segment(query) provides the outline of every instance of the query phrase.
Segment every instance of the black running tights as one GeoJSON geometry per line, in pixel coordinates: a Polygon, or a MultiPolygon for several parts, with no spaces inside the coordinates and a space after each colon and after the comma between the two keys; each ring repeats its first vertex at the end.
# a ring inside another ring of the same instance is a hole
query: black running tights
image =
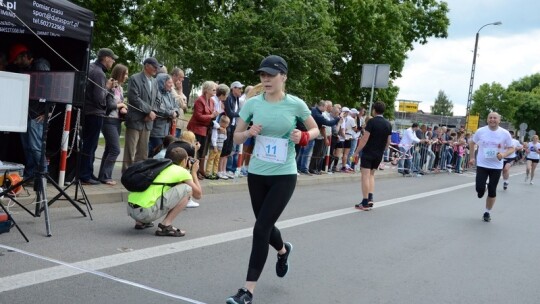
{"type": "Polygon", "coordinates": [[[496,191],[499,180],[501,175],[502,169],[493,169],[482,167],[477,167],[476,182],[476,190],[480,198],[484,195],[486,187],[486,183],[489,177],[489,181],[487,187],[488,193],[488,197],[492,198],[496,197],[496,191]]]}
{"type": "Polygon", "coordinates": [[[269,251],[269,244],[278,251],[282,249],[284,244],[279,230],[275,224],[291,198],[296,185],[297,175],[263,176],[249,173],[248,178],[248,184],[252,206],[256,219],[253,231],[253,241],[247,276],[247,281],[257,281],[264,267],[269,251]]]}

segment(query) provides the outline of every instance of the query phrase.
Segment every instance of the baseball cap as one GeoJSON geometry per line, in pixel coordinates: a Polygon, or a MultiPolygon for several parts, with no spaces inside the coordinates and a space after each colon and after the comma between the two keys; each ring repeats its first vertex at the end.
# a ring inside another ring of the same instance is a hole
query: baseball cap
{"type": "Polygon", "coordinates": [[[149,57],[145,59],[143,63],[145,66],[145,64],[149,64],[155,67],[155,68],[159,68],[163,66],[163,65],[159,63],[156,59],[152,57],[149,57]]]}
{"type": "Polygon", "coordinates": [[[234,81],[231,85],[230,87],[233,88],[243,88],[244,86],[241,82],[237,81],[234,81]]]}
{"type": "Polygon", "coordinates": [[[256,72],[258,73],[263,72],[267,73],[273,76],[277,75],[279,73],[287,74],[288,68],[288,66],[286,62],[282,57],[275,55],[270,55],[262,60],[259,68],[256,72]]]}
{"type": "Polygon", "coordinates": [[[21,53],[29,51],[28,50],[28,49],[25,45],[21,44],[14,44],[10,49],[9,55],[9,59],[8,61],[9,63],[13,63],[15,60],[21,53]]]}
{"type": "Polygon", "coordinates": [[[354,108],[349,111],[353,114],[359,114],[359,111],[355,108],[354,108]]]}
{"type": "Polygon", "coordinates": [[[344,112],[350,112],[350,109],[347,107],[343,107],[341,111],[344,112]]]}
{"type": "Polygon", "coordinates": [[[116,60],[118,59],[118,56],[114,54],[114,53],[111,49],[107,48],[101,48],[98,52],[98,58],[102,58],[103,57],[108,56],[116,60]]]}

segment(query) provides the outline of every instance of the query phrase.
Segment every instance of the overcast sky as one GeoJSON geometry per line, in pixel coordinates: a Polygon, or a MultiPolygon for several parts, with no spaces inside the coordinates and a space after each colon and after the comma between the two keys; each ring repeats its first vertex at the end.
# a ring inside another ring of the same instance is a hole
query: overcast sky
{"type": "Polygon", "coordinates": [[[500,21],[504,24],[498,26],[490,25],[481,30],[478,48],[473,93],[481,84],[497,82],[506,87],[513,81],[532,74],[540,72],[540,0],[448,0],[450,24],[447,39],[430,39],[426,45],[416,45],[414,50],[409,53],[402,75],[395,83],[401,89],[397,99],[415,100],[421,101],[419,109],[429,112],[439,90],[443,90],[454,105],[454,115],[465,115],[476,33],[480,27],[488,23],[500,21]]]}

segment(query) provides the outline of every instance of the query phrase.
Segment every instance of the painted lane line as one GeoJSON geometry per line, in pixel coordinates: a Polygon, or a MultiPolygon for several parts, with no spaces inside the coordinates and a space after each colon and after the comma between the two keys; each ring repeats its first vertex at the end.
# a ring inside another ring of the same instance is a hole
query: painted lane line
{"type": "Polygon", "coordinates": [[[105,273],[93,270],[87,269],[71,264],[54,259],[39,255],[15,248],[9,246],[5,246],[0,244],[0,248],[2,248],[23,254],[32,257],[42,260],[61,265],[70,269],[79,274],[91,274],[108,279],[121,283],[153,292],[158,294],[185,301],[186,302],[194,304],[206,304],[206,303],[198,301],[171,293],[141,284],[127,280],[116,277],[105,273]]]}
{"type": "MultiPolygon", "coordinates": [[[[122,253],[91,259],[69,264],[74,268],[61,266],[57,266],[18,274],[0,278],[0,292],[22,288],[54,280],[61,279],[85,273],[119,266],[131,263],[150,259],[204,247],[233,241],[252,236],[252,228],[248,228],[239,230],[183,241],[122,253]]],[[[276,224],[279,228],[283,229],[359,212],[352,207],[281,221],[276,224]]],[[[374,208],[379,208],[418,199],[449,192],[472,186],[476,183],[467,183],[460,185],[431,191],[378,202],[374,208]]],[[[0,244],[0,247],[6,248],[7,247],[0,244]]],[[[21,251],[18,249],[12,249],[16,251],[21,251]]]]}

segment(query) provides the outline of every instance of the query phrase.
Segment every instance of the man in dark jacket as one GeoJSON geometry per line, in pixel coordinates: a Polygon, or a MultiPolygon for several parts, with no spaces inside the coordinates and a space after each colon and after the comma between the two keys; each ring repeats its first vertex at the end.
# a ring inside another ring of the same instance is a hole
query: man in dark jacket
{"type": "MultiPolygon", "coordinates": [[[[242,94],[242,92],[244,85],[238,81],[236,81],[231,84],[231,91],[225,102],[225,110],[226,114],[230,119],[230,123],[227,129],[227,138],[224,143],[221,154],[221,157],[227,157],[237,150],[233,142],[233,136],[236,126],[236,120],[239,116],[240,106],[239,99],[242,94]]],[[[238,155],[234,153],[235,154],[228,158],[227,165],[228,177],[235,177],[231,174],[236,170],[237,164],[238,155]]]]}
{"type": "Polygon", "coordinates": [[[153,122],[156,117],[156,111],[157,101],[160,95],[155,77],[158,70],[162,65],[153,57],[144,59],[142,71],[131,76],[128,83],[128,100],[131,107],[127,113],[125,125],[126,129],[124,155],[122,173],[133,163],[148,158],[148,146],[150,134],[153,127],[153,122]]]}
{"type": "Polygon", "coordinates": [[[99,136],[103,122],[103,117],[106,116],[107,104],[106,99],[115,82],[111,79],[107,80],[105,72],[111,68],[118,57],[109,48],[103,48],[98,51],[98,59],[89,65],[88,77],[85,96],[84,120],[82,134],[82,152],[79,178],[83,184],[94,185],[100,183],[93,173],[93,164],[95,157],[95,152],[98,146],[99,136]]]}
{"type": "Polygon", "coordinates": [[[310,173],[320,175],[321,173],[321,167],[326,145],[325,144],[326,136],[330,136],[332,134],[326,134],[326,127],[330,127],[334,126],[340,122],[341,118],[340,116],[329,119],[322,114],[327,111],[332,109],[332,102],[327,100],[321,100],[316,106],[311,109],[312,116],[317,124],[320,131],[320,135],[315,139],[314,138],[314,143],[312,157],[310,163],[310,173]]]}

